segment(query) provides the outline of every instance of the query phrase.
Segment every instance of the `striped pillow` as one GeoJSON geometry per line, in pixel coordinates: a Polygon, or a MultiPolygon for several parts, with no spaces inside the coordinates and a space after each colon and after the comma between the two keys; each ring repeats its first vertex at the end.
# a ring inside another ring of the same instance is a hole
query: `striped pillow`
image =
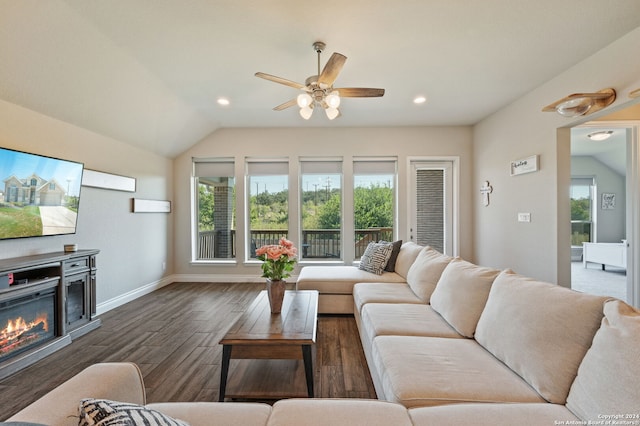
{"type": "Polygon", "coordinates": [[[99,399],[82,399],[80,403],[79,412],[79,426],[129,426],[133,425],[148,426],[188,426],[188,424],[179,420],[174,419],[155,410],[152,410],[136,404],[99,399]]]}
{"type": "Polygon", "coordinates": [[[360,260],[359,269],[379,275],[383,273],[391,255],[393,250],[393,243],[382,243],[370,242],[360,260]]]}

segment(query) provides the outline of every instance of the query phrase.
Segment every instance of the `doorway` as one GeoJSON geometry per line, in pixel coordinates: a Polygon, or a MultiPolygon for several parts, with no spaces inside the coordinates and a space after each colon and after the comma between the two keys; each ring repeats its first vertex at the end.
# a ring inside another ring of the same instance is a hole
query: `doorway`
{"type": "Polygon", "coordinates": [[[571,129],[571,171],[570,198],[571,220],[571,288],[583,292],[619,298],[633,305],[638,286],[634,279],[634,268],[629,241],[634,241],[631,235],[634,231],[633,218],[639,213],[634,206],[636,182],[633,177],[632,169],[637,161],[631,155],[638,143],[632,123],[603,118],[571,129]]]}
{"type": "Polygon", "coordinates": [[[436,159],[432,160],[410,160],[410,181],[409,232],[410,240],[420,245],[428,245],[447,255],[454,256],[458,254],[457,234],[457,160],[451,159],[442,160],[436,159]]]}

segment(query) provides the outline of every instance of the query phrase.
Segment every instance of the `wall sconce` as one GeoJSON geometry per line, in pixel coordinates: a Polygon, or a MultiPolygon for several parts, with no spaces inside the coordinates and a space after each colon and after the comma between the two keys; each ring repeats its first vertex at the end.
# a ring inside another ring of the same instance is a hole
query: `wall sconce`
{"type": "Polygon", "coordinates": [[[637,89],[629,93],[629,97],[632,98],[640,97],[640,89],[637,89]]]}
{"type": "Polygon", "coordinates": [[[573,117],[585,115],[598,111],[612,104],[616,98],[616,93],[614,89],[608,88],[599,91],[595,93],[578,93],[572,94],[553,103],[543,108],[542,112],[557,112],[562,115],[568,117],[573,117]]]}

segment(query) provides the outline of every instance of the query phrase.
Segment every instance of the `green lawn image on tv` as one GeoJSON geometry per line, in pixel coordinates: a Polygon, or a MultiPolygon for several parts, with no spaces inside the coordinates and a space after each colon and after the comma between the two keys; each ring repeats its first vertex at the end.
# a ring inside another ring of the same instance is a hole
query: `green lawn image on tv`
{"type": "Polygon", "coordinates": [[[15,238],[42,235],[43,226],[40,215],[39,207],[35,206],[15,207],[17,206],[5,206],[0,208],[0,238],[15,238]]]}

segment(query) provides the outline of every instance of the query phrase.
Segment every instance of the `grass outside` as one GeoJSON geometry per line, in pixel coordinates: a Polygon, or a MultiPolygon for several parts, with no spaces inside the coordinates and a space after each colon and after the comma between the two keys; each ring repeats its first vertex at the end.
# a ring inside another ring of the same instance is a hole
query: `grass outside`
{"type": "Polygon", "coordinates": [[[0,208],[0,238],[13,238],[33,236],[42,234],[43,225],[40,216],[39,208],[36,206],[14,207],[10,206],[4,206],[0,208]]]}

